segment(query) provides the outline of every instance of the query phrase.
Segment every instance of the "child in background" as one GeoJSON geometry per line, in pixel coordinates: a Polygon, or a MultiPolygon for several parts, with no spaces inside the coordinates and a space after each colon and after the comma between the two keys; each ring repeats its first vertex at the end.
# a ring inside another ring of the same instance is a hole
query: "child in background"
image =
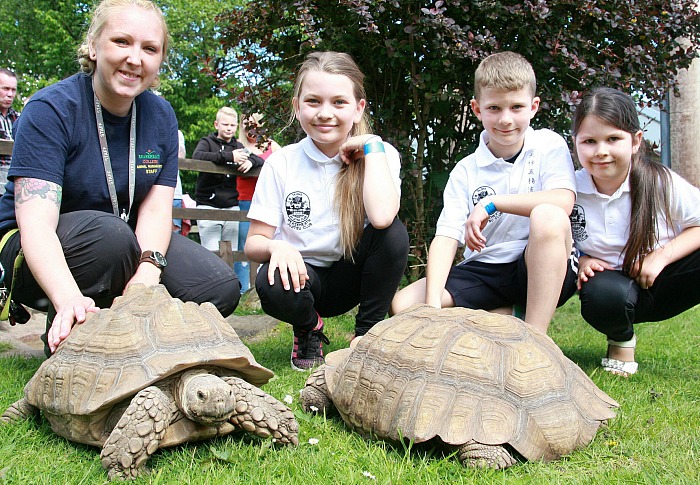
{"type": "MultiPolygon", "coordinates": [[[[229,107],[223,107],[218,110],[214,124],[217,131],[200,139],[192,155],[194,159],[205,160],[222,165],[232,165],[238,168],[245,164],[250,164],[255,167],[261,166],[264,162],[260,157],[246,152],[242,145],[235,137],[238,125],[238,115],[235,110],[229,107]]],[[[220,174],[200,172],[197,179],[195,191],[195,198],[198,208],[211,208],[232,210],[239,211],[238,193],[236,189],[236,176],[229,174],[220,174]]],[[[212,251],[219,250],[219,241],[230,241],[233,250],[237,250],[239,221],[209,220],[198,220],[200,241],[203,246],[212,251]]]]}
{"type": "MultiPolygon", "coordinates": [[[[256,113],[244,120],[239,125],[238,139],[245,149],[265,160],[275,151],[281,148],[274,140],[266,139],[260,143],[258,139],[258,128],[262,126],[262,114],[256,113]]],[[[236,180],[236,187],[238,192],[239,210],[244,211],[249,210],[257,181],[257,177],[243,177],[239,176],[236,180]]],[[[241,284],[241,294],[245,293],[250,287],[250,267],[248,262],[237,260],[234,264],[234,269],[241,284]]],[[[238,240],[238,250],[243,249],[246,241],[250,222],[241,221],[239,225],[238,240]]],[[[246,161],[237,168],[241,173],[247,173],[252,167],[252,161],[246,161]]]]}
{"type": "Polygon", "coordinates": [[[444,194],[444,205],[429,252],[426,277],[399,291],[392,302],[392,314],[404,310],[417,303],[426,303],[437,308],[457,306],[511,314],[515,305],[526,306],[525,321],[545,333],[556,307],[562,304],[575,292],[576,272],[576,255],[573,251],[569,217],[575,198],[574,170],[568,147],[562,137],[549,130],[533,130],[529,125],[539,108],[534,71],[528,61],[516,53],[503,52],[489,56],[481,62],[475,73],[475,97],[471,102],[471,108],[484,127],[476,152],[460,161],[451,173],[444,194]],[[464,260],[456,266],[452,265],[458,246],[466,244],[464,260]]]}
{"type": "MultiPolygon", "coordinates": [[[[183,208],[183,196],[182,185],[180,175],[178,169],[177,180],[173,202],[173,208],[183,208]]],[[[178,159],[186,158],[186,151],[184,135],[181,130],[178,130],[178,159]]],[[[179,218],[174,218],[172,230],[176,233],[182,233],[183,220],[179,218]]]]}
{"type": "Polygon", "coordinates": [[[576,173],[578,191],[577,202],[571,218],[575,242],[582,253],[578,278],[582,315],[589,324],[608,337],[608,352],[602,363],[603,370],[627,377],[638,370],[634,354],[636,343],[633,324],[668,319],[700,303],[700,191],[674,172],[644,156],[642,133],[635,104],[629,95],[610,88],[597,88],[584,95],[574,114],[572,130],[575,152],[583,168],[576,173]]]}
{"type": "Polygon", "coordinates": [[[362,336],[375,324],[384,318],[406,266],[409,245],[407,230],[397,218],[400,201],[400,159],[396,149],[369,131],[362,73],[349,55],[335,52],[313,52],[306,58],[297,75],[292,103],[294,115],[307,135],[301,142],[287,146],[271,155],[262,168],[248,215],[251,221],[245,252],[251,260],[263,263],[257,275],[256,286],[263,309],[267,314],[294,325],[294,340],[291,358],[292,367],[298,370],[309,369],[323,362],[322,342],[327,342],[322,317],[339,315],[359,305],[355,327],[355,336],[362,336]]]}

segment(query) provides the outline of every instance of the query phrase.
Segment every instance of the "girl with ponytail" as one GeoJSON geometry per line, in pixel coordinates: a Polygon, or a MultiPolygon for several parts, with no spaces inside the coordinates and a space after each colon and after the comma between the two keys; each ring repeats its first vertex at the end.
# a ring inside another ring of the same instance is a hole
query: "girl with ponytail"
{"type": "Polygon", "coordinates": [[[297,74],[292,102],[293,116],[307,135],[301,142],[287,146],[271,155],[261,171],[248,215],[251,221],[245,252],[251,260],[263,263],[257,276],[256,287],[263,309],[267,314],[294,325],[294,340],[291,358],[292,368],[306,370],[323,363],[322,342],[329,342],[323,333],[323,317],[340,315],[360,304],[356,317],[355,336],[361,336],[386,315],[405,268],[408,252],[407,230],[397,218],[400,200],[400,158],[395,148],[370,132],[362,73],[349,55],[336,52],[313,52],[304,61],[297,74]]]}
{"type": "Polygon", "coordinates": [[[700,303],[700,191],[674,172],[644,156],[642,133],[635,104],[629,95],[610,88],[597,88],[584,96],[574,115],[572,131],[575,151],[583,168],[577,172],[577,202],[571,217],[574,241],[584,255],[579,260],[578,286],[580,293],[582,315],[587,322],[608,337],[608,354],[602,361],[603,370],[625,376],[636,373],[634,324],[668,319],[700,303]]]}

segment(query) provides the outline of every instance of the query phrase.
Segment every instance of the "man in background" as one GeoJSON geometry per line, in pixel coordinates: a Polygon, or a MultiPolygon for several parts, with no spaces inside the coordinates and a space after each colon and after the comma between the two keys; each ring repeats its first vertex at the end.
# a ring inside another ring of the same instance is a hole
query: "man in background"
{"type": "MultiPolygon", "coordinates": [[[[0,68],[0,139],[13,140],[13,126],[19,115],[12,107],[17,91],[17,78],[14,72],[5,68],[0,68]]],[[[11,160],[11,156],[7,155],[0,155],[0,194],[4,193],[7,180],[7,176],[11,160]]]]}

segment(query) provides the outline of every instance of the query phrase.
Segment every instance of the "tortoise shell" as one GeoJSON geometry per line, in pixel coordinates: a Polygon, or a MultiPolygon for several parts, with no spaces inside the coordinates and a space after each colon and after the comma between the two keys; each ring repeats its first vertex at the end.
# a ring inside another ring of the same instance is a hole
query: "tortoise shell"
{"type": "Polygon", "coordinates": [[[75,441],[100,445],[104,435],[88,436],[86,428],[103,430],[104,426],[96,426],[94,421],[106,418],[113,406],[126,402],[140,390],[190,368],[201,366],[222,369],[221,373],[238,376],[256,386],[266,383],[274,374],[268,369],[258,364],[250,351],[241,341],[235,331],[212,304],[185,303],[170,296],[163,285],[147,287],[134,284],[124,296],[118,297],[109,309],[103,309],[89,318],[85,323],[75,326],[69,336],[51,357],[43,363],[25,387],[25,396],[28,403],[42,410],[56,432],[75,441]]]}
{"type": "Polygon", "coordinates": [[[568,359],[549,337],[514,317],[461,308],[440,309],[421,304],[376,325],[353,348],[334,352],[327,356],[325,377],[332,401],[346,423],[361,433],[394,440],[406,438],[418,443],[437,437],[447,444],[460,445],[472,440],[489,445],[509,444],[527,459],[555,459],[589,443],[603,421],[616,416],[611,407],[618,407],[617,402],[601,391],[575,363],[568,359]]]}

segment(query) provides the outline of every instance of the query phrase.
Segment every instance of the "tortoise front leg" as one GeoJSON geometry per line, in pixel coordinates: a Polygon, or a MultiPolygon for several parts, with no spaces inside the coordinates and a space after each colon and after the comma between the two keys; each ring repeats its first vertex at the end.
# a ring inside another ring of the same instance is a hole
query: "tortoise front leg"
{"type": "Polygon", "coordinates": [[[239,378],[229,376],[221,378],[231,386],[236,400],[235,411],[229,420],[232,424],[244,430],[265,438],[272,437],[277,443],[298,445],[298,424],[291,410],[275,398],[249,383],[239,378]]]}
{"type": "Polygon", "coordinates": [[[331,414],[335,408],[330,398],[330,394],[326,380],[326,368],[323,364],[313,372],[308,377],[304,387],[301,392],[300,400],[304,411],[311,413],[323,413],[327,415],[331,414]]]}
{"type": "Polygon", "coordinates": [[[39,414],[39,409],[29,404],[26,398],[22,398],[9,406],[0,418],[0,422],[7,423],[15,422],[28,419],[39,414]]]}
{"type": "Polygon", "coordinates": [[[517,460],[501,445],[491,445],[483,444],[472,440],[458,447],[458,458],[462,465],[478,468],[493,468],[499,470],[507,468],[515,464],[517,460]]]}
{"type": "Polygon", "coordinates": [[[101,454],[101,461],[103,466],[108,472],[109,478],[132,479],[139,475],[141,467],[150,456],[158,449],[172,418],[175,405],[174,398],[157,387],[153,386],[144,389],[135,395],[114,429],[104,444],[101,454]]]}

